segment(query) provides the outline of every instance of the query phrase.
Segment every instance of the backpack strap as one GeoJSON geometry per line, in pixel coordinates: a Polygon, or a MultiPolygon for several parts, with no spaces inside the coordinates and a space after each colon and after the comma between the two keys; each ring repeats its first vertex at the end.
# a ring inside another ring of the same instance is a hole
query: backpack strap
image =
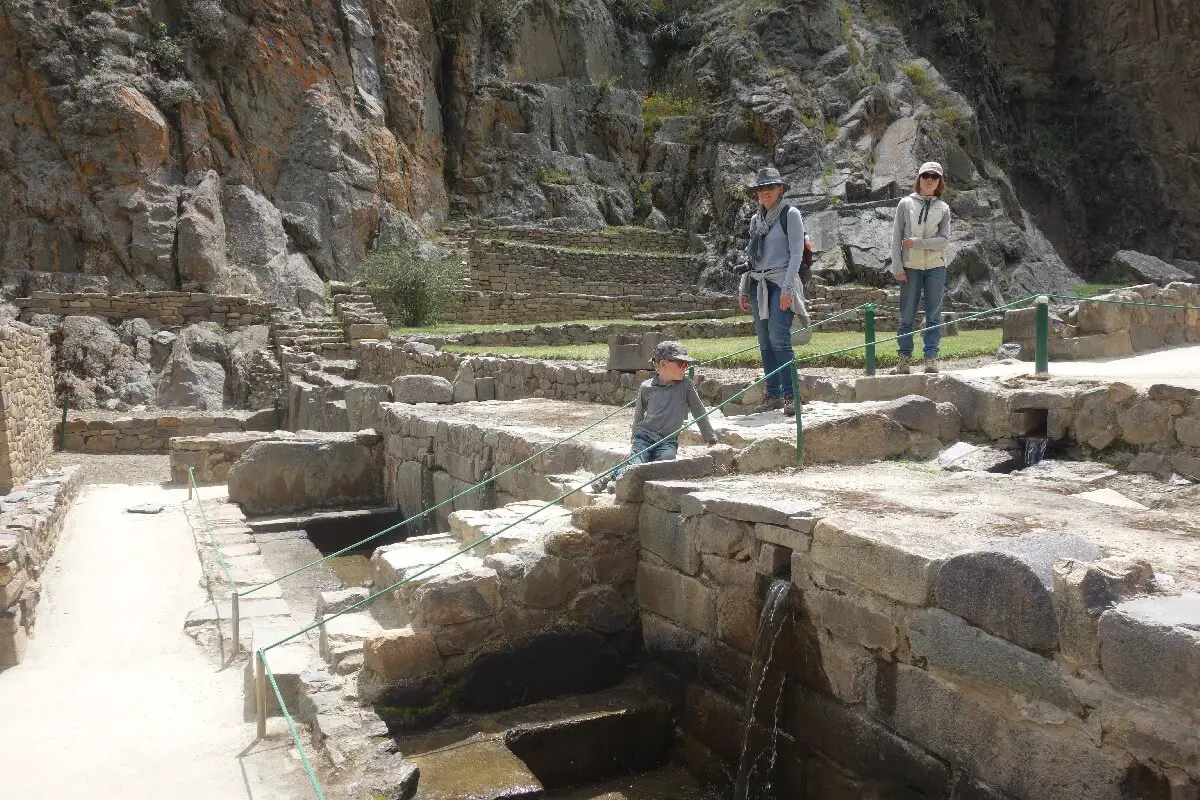
{"type": "Polygon", "coordinates": [[[781,210],[780,217],[779,219],[782,230],[787,238],[788,228],[787,222],[791,206],[788,204],[784,204],[781,210]]]}

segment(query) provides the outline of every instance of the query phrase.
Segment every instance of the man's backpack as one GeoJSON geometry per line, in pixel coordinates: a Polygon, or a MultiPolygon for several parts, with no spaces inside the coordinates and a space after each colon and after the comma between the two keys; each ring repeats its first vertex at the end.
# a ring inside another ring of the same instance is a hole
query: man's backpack
{"type": "MultiPolygon", "coordinates": [[[[804,250],[799,271],[799,277],[802,284],[806,284],[811,280],[812,274],[813,252],[809,238],[805,234],[804,245],[804,250]]],[[[783,233],[787,236],[787,224],[789,213],[791,206],[785,203],[780,215],[780,223],[783,233]]]]}

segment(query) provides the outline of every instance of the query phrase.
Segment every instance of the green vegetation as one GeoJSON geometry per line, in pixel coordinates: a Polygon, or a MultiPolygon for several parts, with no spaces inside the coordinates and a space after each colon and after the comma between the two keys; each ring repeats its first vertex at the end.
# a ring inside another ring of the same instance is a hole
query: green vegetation
{"type": "Polygon", "coordinates": [[[545,169],[540,172],[539,177],[539,182],[543,184],[568,185],[576,185],[582,182],[581,178],[577,175],[569,171],[557,169],[545,169]]]}
{"type": "Polygon", "coordinates": [[[1072,287],[1073,293],[1077,296],[1085,298],[1089,298],[1108,293],[1119,288],[1123,288],[1127,284],[1107,283],[1084,283],[1072,287]]]}
{"type": "Polygon", "coordinates": [[[118,0],[99,0],[99,4],[102,9],[109,11],[113,10],[117,4],[118,0]]]}
{"type": "Polygon", "coordinates": [[[838,130],[838,124],[834,121],[828,121],[824,127],[824,134],[826,142],[832,142],[837,138],[838,130]]]}
{"type": "Polygon", "coordinates": [[[679,96],[668,90],[649,93],[643,100],[642,111],[645,137],[649,138],[662,124],[663,120],[673,117],[698,117],[706,113],[703,105],[692,98],[679,96]]]}
{"type": "Polygon", "coordinates": [[[902,67],[902,70],[912,83],[915,89],[920,96],[926,99],[932,96],[935,90],[934,84],[926,69],[917,64],[907,64],[902,67]]]}
{"type": "MultiPolygon", "coordinates": [[[[503,323],[491,324],[469,323],[440,323],[423,326],[405,327],[396,331],[402,333],[420,333],[447,334],[488,331],[532,330],[536,325],[532,323],[503,323]]],[[[637,320],[625,318],[615,319],[585,319],[548,323],[556,326],[573,325],[601,326],[610,325],[662,325],[661,321],[637,320]]]]}
{"type": "Polygon", "coordinates": [[[159,105],[165,110],[172,110],[177,108],[186,101],[199,101],[199,96],[197,91],[190,81],[183,79],[175,79],[164,84],[160,92],[159,105]]]}
{"type": "Polygon", "coordinates": [[[452,299],[462,279],[462,265],[447,257],[424,258],[416,251],[405,247],[393,246],[378,250],[370,254],[359,264],[358,277],[365,282],[367,291],[392,325],[415,326],[433,324],[452,299]]]}
{"type": "Polygon", "coordinates": [[[799,120],[804,126],[810,130],[820,125],[820,121],[816,116],[800,113],[798,116],[799,120]]]}
{"type": "MultiPolygon", "coordinates": [[[[540,359],[604,361],[607,357],[609,347],[605,344],[555,346],[468,346],[447,345],[446,349],[455,352],[480,353],[540,359]]],[[[745,366],[754,367],[762,365],[754,337],[733,337],[718,339],[689,339],[682,342],[696,359],[706,360],[738,354],[715,365],[724,367],[745,366]]],[[[998,329],[963,330],[958,336],[942,338],[940,358],[948,360],[994,354],[1001,343],[1002,330],[998,329]]],[[[795,350],[798,358],[814,357],[826,352],[859,347],[863,342],[863,335],[860,331],[824,332],[815,330],[810,343],[795,350]]],[[[865,364],[863,350],[859,349],[813,359],[802,363],[801,367],[840,367],[861,368],[865,364]]],[[[892,366],[896,360],[895,343],[887,342],[877,346],[876,364],[880,367],[892,366]]],[[[881,332],[878,337],[885,340],[895,334],[881,332]]]]}

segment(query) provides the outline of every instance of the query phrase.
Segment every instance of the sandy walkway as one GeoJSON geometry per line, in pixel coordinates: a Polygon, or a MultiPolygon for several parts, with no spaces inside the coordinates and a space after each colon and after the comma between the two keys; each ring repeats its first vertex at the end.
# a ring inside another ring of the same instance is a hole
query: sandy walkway
{"type": "Polygon", "coordinates": [[[88,486],[70,510],[63,537],[42,581],[46,592],[38,611],[37,629],[23,664],[0,674],[0,740],[3,744],[3,796],[18,798],[88,798],[228,800],[311,797],[298,763],[278,735],[253,753],[254,725],[242,722],[242,666],[223,669],[181,631],[186,613],[206,600],[197,582],[201,573],[191,534],[179,504],[187,492],[144,486],[88,486]],[[165,505],[159,515],[128,515],[126,507],[149,502],[165,505]]]}

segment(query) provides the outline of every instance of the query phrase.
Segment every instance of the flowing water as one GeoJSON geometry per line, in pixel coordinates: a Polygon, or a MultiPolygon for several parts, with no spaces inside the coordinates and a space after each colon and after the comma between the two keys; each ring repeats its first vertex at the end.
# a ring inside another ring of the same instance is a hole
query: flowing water
{"type": "Polygon", "coordinates": [[[1024,456],[1024,467],[1032,466],[1040,462],[1043,458],[1046,452],[1049,440],[1045,437],[1037,437],[1031,436],[1025,439],[1024,456]]]}
{"type": "Polygon", "coordinates": [[[788,580],[777,579],[771,584],[759,621],[751,666],[747,708],[748,713],[742,751],[735,784],[734,800],[769,800],[772,796],[770,781],[777,755],[778,722],[783,698],[784,674],[782,670],[770,668],[776,644],[785,623],[792,618],[792,612],[786,605],[791,585],[788,580]]]}

